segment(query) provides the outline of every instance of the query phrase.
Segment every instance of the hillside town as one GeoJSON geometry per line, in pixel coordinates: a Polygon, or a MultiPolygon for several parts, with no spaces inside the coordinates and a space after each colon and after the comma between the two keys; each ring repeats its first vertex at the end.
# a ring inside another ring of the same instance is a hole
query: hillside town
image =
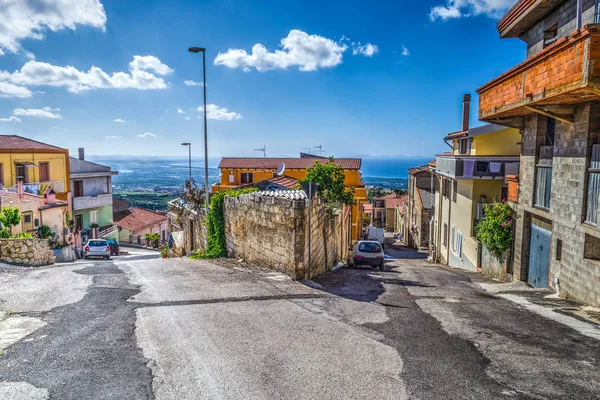
{"type": "MultiPolygon", "coordinates": [[[[209,181],[208,115],[206,75],[201,84],[204,96],[202,121],[203,147],[203,168],[192,169],[192,142],[183,142],[190,166],[164,210],[133,205],[113,190],[123,171],[94,161],[93,150],[80,144],[76,135],[69,139],[69,149],[51,140],[42,141],[35,135],[0,134],[0,399],[492,399],[595,399],[600,393],[600,124],[600,71],[595,64],[600,55],[600,1],[568,0],[517,0],[498,18],[497,31],[502,40],[520,40],[527,45],[526,59],[479,86],[452,95],[453,112],[461,117],[459,127],[448,121],[432,147],[446,150],[395,174],[406,179],[407,187],[381,187],[364,183],[364,157],[339,157],[335,149],[312,145],[294,156],[269,157],[264,144],[261,156],[240,157],[235,154],[219,157],[217,181],[209,181]]],[[[190,47],[189,52],[205,55],[205,48],[190,47]]]]}

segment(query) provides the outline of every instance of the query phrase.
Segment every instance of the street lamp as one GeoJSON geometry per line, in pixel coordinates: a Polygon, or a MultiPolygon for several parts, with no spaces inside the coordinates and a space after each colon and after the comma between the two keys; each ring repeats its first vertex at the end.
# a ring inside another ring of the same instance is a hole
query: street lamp
{"type": "Polygon", "coordinates": [[[189,150],[189,177],[190,185],[192,182],[192,175],[191,156],[191,143],[189,142],[185,142],[180,144],[183,146],[188,146],[189,150]]]}
{"type": "Polygon", "coordinates": [[[208,171],[208,157],[207,134],[207,120],[206,97],[206,72],[205,55],[206,49],[199,47],[191,47],[187,50],[192,53],[202,53],[203,75],[203,91],[204,105],[203,109],[204,123],[204,139],[205,161],[205,184],[206,210],[206,214],[208,217],[209,207],[209,194],[208,171]]]}

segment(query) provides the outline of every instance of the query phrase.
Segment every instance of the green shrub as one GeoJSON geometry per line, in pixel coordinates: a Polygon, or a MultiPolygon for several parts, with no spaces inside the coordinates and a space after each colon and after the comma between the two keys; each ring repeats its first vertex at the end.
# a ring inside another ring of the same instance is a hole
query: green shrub
{"type": "Polygon", "coordinates": [[[47,225],[40,225],[37,230],[37,237],[41,239],[50,239],[54,237],[55,235],[51,228],[47,225]]]}
{"type": "Polygon", "coordinates": [[[191,258],[198,259],[209,259],[227,257],[227,252],[225,234],[223,205],[225,196],[236,197],[257,191],[257,188],[242,188],[244,189],[231,190],[215,193],[210,196],[210,208],[205,223],[207,227],[207,248],[205,252],[201,253],[196,252],[192,254],[191,258]]]}
{"type": "Polygon", "coordinates": [[[21,216],[20,211],[18,207],[2,207],[0,215],[0,224],[2,228],[8,231],[9,235],[12,235],[12,227],[21,224],[21,216]]]}
{"type": "Polygon", "coordinates": [[[475,229],[476,239],[485,246],[492,255],[499,260],[506,250],[510,248],[513,240],[513,228],[515,223],[516,215],[515,211],[505,202],[501,203],[496,203],[485,206],[485,217],[476,225],[475,229]]]}

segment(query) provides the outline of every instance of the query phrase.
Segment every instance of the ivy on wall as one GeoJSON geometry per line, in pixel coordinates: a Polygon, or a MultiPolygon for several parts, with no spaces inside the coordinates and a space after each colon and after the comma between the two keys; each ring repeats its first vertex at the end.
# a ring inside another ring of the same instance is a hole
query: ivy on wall
{"type": "Polygon", "coordinates": [[[506,250],[510,249],[513,239],[513,228],[516,217],[515,211],[510,207],[508,203],[505,202],[501,203],[496,203],[485,206],[485,217],[475,226],[475,232],[477,240],[485,246],[494,257],[500,259],[506,250]]]}
{"type": "Polygon", "coordinates": [[[210,205],[208,214],[205,223],[207,227],[207,249],[202,253],[193,253],[191,258],[198,259],[210,259],[226,257],[227,253],[224,218],[224,200],[226,196],[233,197],[237,197],[241,195],[256,192],[257,188],[251,188],[235,189],[222,192],[218,192],[211,195],[210,200],[210,205]]]}

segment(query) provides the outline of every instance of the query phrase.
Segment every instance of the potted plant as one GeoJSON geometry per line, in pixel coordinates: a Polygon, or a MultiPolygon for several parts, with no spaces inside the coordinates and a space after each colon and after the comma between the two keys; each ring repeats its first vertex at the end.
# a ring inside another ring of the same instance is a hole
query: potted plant
{"type": "Polygon", "coordinates": [[[166,244],[161,248],[160,253],[162,258],[167,258],[168,254],[168,245],[166,244]]]}

